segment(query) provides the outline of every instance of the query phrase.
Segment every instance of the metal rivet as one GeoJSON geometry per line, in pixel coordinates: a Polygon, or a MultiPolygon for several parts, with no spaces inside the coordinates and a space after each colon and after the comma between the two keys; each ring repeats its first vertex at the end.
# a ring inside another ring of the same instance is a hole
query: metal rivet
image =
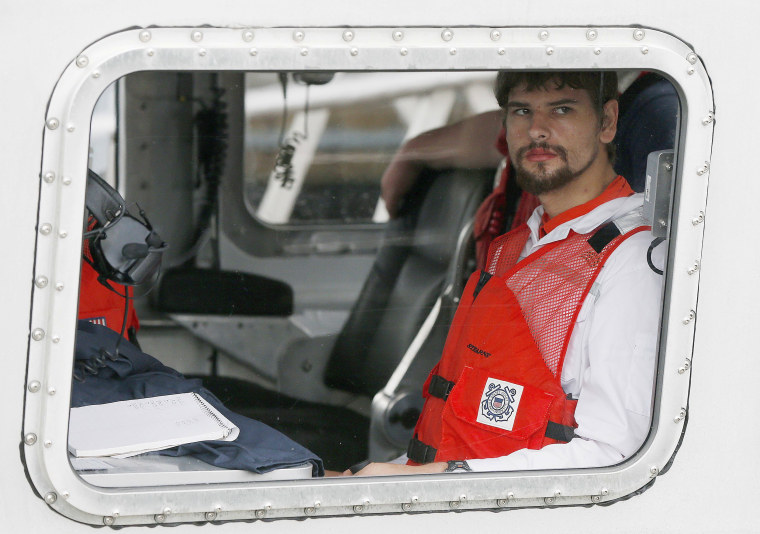
{"type": "Polygon", "coordinates": [[[696,316],[696,312],[694,310],[690,310],[688,315],[682,320],[683,325],[688,325],[690,322],[694,320],[696,316]]]}
{"type": "Polygon", "coordinates": [[[191,33],[191,40],[195,42],[200,42],[203,38],[203,34],[200,30],[196,30],[191,33]]]}
{"type": "Polygon", "coordinates": [[[598,36],[598,32],[594,29],[591,29],[587,30],[586,35],[587,40],[591,41],[595,40],[598,36]]]}
{"type": "Polygon", "coordinates": [[[245,42],[251,42],[254,38],[254,32],[250,30],[243,31],[242,38],[245,42]]]}
{"type": "Polygon", "coordinates": [[[644,30],[641,29],[637,29],[633,31],[633,38],[638,41],[644,40],[645,34],[644,30]]]}
{"type": "Polygon", "coordinates": [[[351,48],[350,52],[351,56],[357,56],[359,54],[359,50],[356,48],[351,48]]]}
{"type": "Polygon", "coordinates": [[[538,36],[540,40],[544,41],[548,39],[549,37],[549,33],[547,30],[543,30],[539,32],[538,36]]]}
{"type": "Polygon", "coordinates": [[[28,386],[28,390],[32,393],[36,393],[40,390],[41,386],[41,384],[38,380],[34,380],[30,382],[28,386]]]}
{"type": "Polygon", "coordinates": [[[52,225],[48,223],[44,223],[40,226],[39,230],[41,234],[46,235],[50,234],[52,230],[52,225]]]}
{"type": "Polygon", "coordinates": [[[92,74],[92,78],[96,79],[100,77],[101,73],[98,71],[94,71],[92,74]]]}
{"type": "Polygon", "coordinates": [[[689,75],[693,75],[695,72],[695,68],[692,66],[690,66],[687,70],[687,74],[689,75]]]}
{"type": "Polygon", "coordinates": [[[604,488],[602,488],[601,493],[602,496],[607,496],[609,493],[608,489],[604,488]]]}
{"type": "Polygon", "coordinates": [[[393,32],[392,37],[394,41],[400,41],[404,38],[404,34],[402,31],[398,31],[398,30],[393,32]]]}
{"type": "Polygon", "coordinates": [[[265,510],[256,510],[255,513],[255,517],[260,519],[264,517],[266,513],[265,510]]]}
{"type": "Polygon", "coordinates": [[[155,514],[154,517],[154,521],[157,523],[164,523],[166,519],[166,517],[162,514],[155,514]]]}
{"type": "Polygon", "coordinates": [[[62,179],[62,183],[65,185],[69,185],[73,182],[72,181],[71,177],[67,176],[64,176],[62,179]]]}
{"type": "Polygon", "coordinates": [[[56,393],[56,388],[51,386],[51,387],[48,388],[47,392],[49,396],[54,396],[56,393]]]}
{"type": "Polygon", "coordinates": [[[601,496],[597,495],[593,495],[592,497],[591,495],[591,501],[594,503],[599,503],[601,500],[601,496]]]}
{"type": "Polygon", "coordinates": [[[413,496],[411,499],[411,501],[413,504],[417,504],[419,502],[419,498],[417,496],[413,496]]]}
{"type": "Polygon", "coordinates": [[[198,50],[199,56],[203,57],[207,55],[207,50],[204,48],[202,48],[198,50]]]}
{"type": "Polygon", "coordinates": [[[37,438],[36,434],[32,433],[29,433],[24,436],[24,443],[29,446],[33,445],[37,442],[37,438]]]}
{"type": "Polygon", "coordinates": [[[408,49],[406,48],[402,48],[400,49],[400,53],[403,57],[404,56],[408,55],[408,49]]]}
{"type": "Polygon", "coordinates": [[[649,50],[648,47],[645,46],[641,48],[641,53],[645,55],[648,54],[649,50]]]}
{"type": "Polygon", "coordinates": [[[450,55],[456,55],[457,53],[457,49],[455,48],[451,48],[449,51],[450,55]]]}
{"type": "Polygon", "coordinates": [[[45,495],[44,499],[47,504],[52,504],[56,502],[57,500],[57,494],[54,492],[50,492],[45,495]]]}
{"type": "Polygon", "coordinates": [[[53,444],[51,440],[45,440],[43,444],[45,448],[49,448],[52,447],[52,443],[53,444]]]}
{"type": "Polygon", "coordinates": [[[64,289],[64,285],[62,282],[58,282],[55,287],[55,288],[57,291],[61,291],[64,289]]]}
{"type": "Polygon", "coordinates": [[[498,30],[492,30],[490,33],[490,37],[492,41],[496,41],[500,40],[501,36],[501,32],[498,30]]]}
{"type": "Polygon", "coordinates": [[[47,125],[48,129],[53,130],[57,129],[60,124],[59,120],[55,118],[51,118],[46,122],[46,127],[47,125]]]}
{"type": "Polygon", "coordinates": [[[217,517],[217,513],[212,511],[210,512],[206,512],[204,516],[207,521],[214,521],[217,517]]]}
{"type": "Polygon", "coordinates": [[[257,49],[256,48],[252,48],[249,50],[249,54],[252,56],[256,56],[258,53],[257,49]]]}
{"type": "Polygon", "coordinates": [[[497,502],[497,506],[502,507],[504,507],[508,505],[508,500],[506,499],[498,499],[497,502]]]}
{"type": "Polygon", "coordinates": [[[37,328],[32,331],[32,337],[35,341],[39,341],[43,339],[45,335],[45,334],[44,330],[40,328],[37,328]]]}
{"type": "Polygon", "coordinates": [[[450,501],[449,504],[450,508],[458,508],[460,504],[460,502],[458,501],[450,501]]]}
{"type": "Polygon", "coordinates": [[[654,466],[649,469],[650,475],[655,476],[659,473],[659,469],[658,468],[654,466]]]}
{"type": "Polygon", "coordinates": [[[597,48],[594,49],[594,54],[596,55],[600,55],[602,51],[601,49],[597,47],[597,48]]]}
{"type": "Polygon", "coordinates": [[[681,422],[684,419],[686,415],[686,410],[685,408],[681,408],[677,416],[675,417],[674,418],[674,422],[677,423],[681,422]]]}
{"type": "Polygon", "coordinates": [[[315,514],[316,511],[314,507],[307,507],[304,509],[304,513],[307,515],[311,515],[315,514]]]}
{"type": "Polygon", "coordinates": [[[43,179],[44,181],[48,183],[52,183],[55,179],[55,173],[53,172],[48,172],[44,174],[43,179]]]}
{"type": "Polygon", "coordinates": [[[298,42],[302,41],[305,37],[305,33],[302,31],[294,31],[292,35],[293,39],[298,42]]]}
{"type": "Polygon", "coordinates": [[[673,169],[673,164],[671,163],[666,163],[665,166],[665,170],[669,172],[671,172],[673,169]]]}
{"type": "Polygon", "coordinates": [[[308,49],[306,48],[302,48],[300,52],[301,55],[304,56],[308,55],[308,49]]]}
{"type": "Polygon", "coordinates": [[[704,216],[705,218],[704,212],[700,211],[697,217],[696,217],[692,219],[692,223],[695,227],[703,222],[704,222],[704,216]]]}
{"type": "Polygon", "coordinates": [[[146,42],[150,41],[152,36],[150,31],[146,30],[144,30],[139,33],[139,40],[142,42],[146,42]]]}
{"type": "Polygon", "coordinates": [[[699,269],[700,267],[700,262],[696,259],[694,263],[687,271],[688,274],[691,275],[695,274],[699,269]]]}
{"type": "Polygon", "coordinates": [[[499,48],[497,51],[498,54],[501,55],[505,55],[506,53],[506,52],[505,48],[499,48]]]}
{"type": "Polygon", "coordinates": [[[148,49],[146,52],[146,54],[150,57],[154,56],[155,52],[153,49],[148,49]]]}
{"type": "Polygon", "coordinates": [[[53,343],[59,343],[61,339],[60,336],[56,335],[54,335],[51,339],[53,343]]]}
{"type": "Polygon", "coordinates": [[[402,507],[401,505],[403,511],[407,511],[407,512],[411,510],[412,506],[410,503],[402,503],[402,507]]]}
{"type": "Polygon", "coordinates": [[[554,52],[554,48],[552,47],[547,47],[546,50],[545,49],[547,55],[552,55],[554,52]]]}
{"type": "Polygon", "coordinates": [[[114,520],[115,521],[113,516],[104,516],[102,521],[105,526],[111,526],[114,524],[114,520]]]}
{"type": "Polygon", "coordinates": [[[354,32],[350,30],[347,30],[343,32],[342,37],[344,41],[349,42],[353,40],[355,35],[354,36],[354,32]]]}
{"type": "Polygon", "coordinates": [[[81,55],[83,56],[79,56],[76,60],[76,65],[81,68],[83,68],[87,66],[89,62],[89,60],[87,56],[81,55]]]}
{"type": "Polygon", "coordinates": [[[72,123],[68,124],[66,129],[67,129],[68,132],[73,132],[75,129],[75,127],[72,123]]]}
{"type": "Polygon", "coordinates": [[[452,40],[454,35],[453,31],[449,29],[446,29],[442,31],[441,36],[442,39],[447,42],[452,40]]]}
{"type": "Polygon", "coordinates": [[[467,500],[467,496],[463,494],[461,494],[459,499],[463,502],[467,500]]]}
{"type": "Polygon", "coordinates": [[[553,504],[555,501],[555,497],[547,497],[545,498],[544,499],[545,503],[549,505],[553,504]]]}
{"type": "Polygon", "coordinates": [[[684,374],[686,371],[690,369],[691,362],[690,359],[686,358],[682,366],[678,368],[678,374],[684,374]]]}
{"type": "Polygon", "coordinates": [[[697,175],[701,176],[705,174],[709,171],[710,166],[709,162],[705,162],[704,164],[697,169],[697,175]]]}
{"type": "Polygon", "coordinates": [[[61,239],[66,238],[68,234],[66,230],[60,230],[58,235],[61,239]]]}
{"type": "Polygon", "coordinates": [[[706,126],[713,122],[714,118],[714,114],[711,112],[709,112],[707,116],[702,119],[702,124],[706,126]]]}
{"type": "Polygon", "coordinates": [[[686,58],[689,63],[694,64],[697,62],[697,58],[698,59],[696,54],[692,52],[687,55],[686,58]]]}
{"type": "Polygon", "coordinates": [[[314,506],[315,508],[319,508],[321,506],[321,502],[319,501],[315,501],[314,506]]]}
{"type": "Polygon", "coordinates": [[[354,505],[353,507],[353,511],[356,513],[362,513],[364,509],[364,506],[362,505],[354,505]]]}

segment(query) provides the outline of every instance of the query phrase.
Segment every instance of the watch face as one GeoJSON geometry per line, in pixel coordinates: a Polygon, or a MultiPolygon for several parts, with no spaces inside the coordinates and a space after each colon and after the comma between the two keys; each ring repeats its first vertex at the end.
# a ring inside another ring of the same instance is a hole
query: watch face
{"type": "Polygon", "coordinates": [[[470,471],[471,469],[467,463],[467,462],[463,460],[459,461],[451,460],[453,461],[448,461],[447,467],[445,471],[447,472],[451,472],[459,470],[470,471]]]}

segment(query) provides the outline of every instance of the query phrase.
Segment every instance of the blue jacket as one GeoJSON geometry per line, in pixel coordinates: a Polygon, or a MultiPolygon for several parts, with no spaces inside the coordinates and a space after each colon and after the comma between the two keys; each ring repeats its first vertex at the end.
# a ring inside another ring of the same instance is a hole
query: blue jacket
{"type": "Polygon", "coordinates": [[[209,402],[240,429],[239,437],[233,442],[221,441],[206,441],[184,445],[159,452],[159,454],[174,456],[191,455],[207,463],[224,468],[249,470],[258,473],[264,473],[275,469],[294,466],[309,462],[313,465],[313,476],[322,476],[324,472],[322,460],[313,453],[269,426],[230,411],[209,390],[203,388],[199,379],[188,379],[175,370],[167,367],[123,338],[118,348],[118,357],[109,356],[102,351],[112,354],[120,335],[106,327],[79,320],[75,348],[75,364],[71,406],[76,407],[179,393],[196,392],[209,402]]]}

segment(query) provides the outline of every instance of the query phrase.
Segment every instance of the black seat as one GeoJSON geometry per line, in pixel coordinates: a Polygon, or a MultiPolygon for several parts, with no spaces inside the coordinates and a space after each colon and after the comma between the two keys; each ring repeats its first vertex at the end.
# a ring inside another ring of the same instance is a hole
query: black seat
{"type": "MultiPolygon", "coordinates": [[[[344,327],[338,336],[326,367],[324,381],[328,387],[371,398],[385,385],[442,292],[455,257],[461,231],[471,220],[478,206],[492,186],[493,170],[460,170],[425,172],[406,199],[398,217],[387,224],[384,240],[366,281],[344,327]]],[[[215,393],[227,406],[237,412],[273,426],[322,457],[327,469],[342,469],[367,458],[370,417],[345,407],[309,402],[269,390],[255,384],[231,377],[203,377],[205,386],[215,393]]],[[[436,329],[437,340],[429,345],[442,348],[447,328],[436,329]]],[[[177,308],[175,303],[172,312],[194,312],[177,308]]],[[[189,278],[184,274],[182,280],[186,284],[189,278]]]]}

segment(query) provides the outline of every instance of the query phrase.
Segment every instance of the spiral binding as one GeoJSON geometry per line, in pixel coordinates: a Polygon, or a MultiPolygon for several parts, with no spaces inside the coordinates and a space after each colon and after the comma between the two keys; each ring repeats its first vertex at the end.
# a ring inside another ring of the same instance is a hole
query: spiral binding
{"type": "Polygon", "coordinates": [[[192,392],[193,397],[199,404],[204,412],[210,417],[217,422],[220,428],[222,428],[225,432],[223,436],[223,439],[228,437],[232,431],[219,417],[206,401],[196,392],[192,392]]]}

